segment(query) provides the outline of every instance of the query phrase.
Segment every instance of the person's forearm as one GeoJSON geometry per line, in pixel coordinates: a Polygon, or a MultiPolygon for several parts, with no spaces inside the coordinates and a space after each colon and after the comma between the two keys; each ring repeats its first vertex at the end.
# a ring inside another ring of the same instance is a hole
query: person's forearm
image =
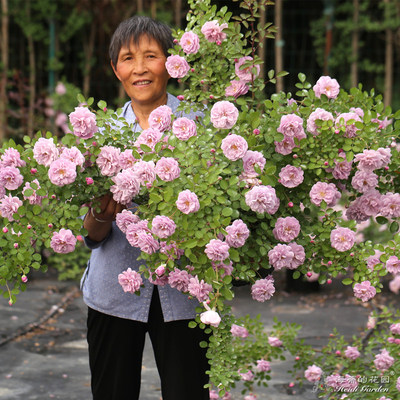
{"type": "Polygon", "coordinates": [[[92,241],[100,242],[106,238],[110,231],[112,226],[112,221],[107,221],[96,217],[91,208],[85,217],[83,227],[87,230],[89,239],[94,240],[92,241]]]}

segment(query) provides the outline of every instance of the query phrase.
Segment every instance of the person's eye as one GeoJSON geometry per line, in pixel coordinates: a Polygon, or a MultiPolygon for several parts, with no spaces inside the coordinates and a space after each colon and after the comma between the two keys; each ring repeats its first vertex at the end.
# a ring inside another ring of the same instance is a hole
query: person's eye
{"type": "Polygon", "coordinates": [[[146,56],[148,57],[146,58],[155,58],[155,55],[150,54],[146,56]]]}

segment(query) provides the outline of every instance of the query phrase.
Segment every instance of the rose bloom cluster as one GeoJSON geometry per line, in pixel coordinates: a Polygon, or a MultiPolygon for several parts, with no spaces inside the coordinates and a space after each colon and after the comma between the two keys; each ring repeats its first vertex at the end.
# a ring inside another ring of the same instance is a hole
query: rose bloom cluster
{"type": "Polygon", "coordinates": [[[349,206],[346,211],[346,218],[358,221],[358,223],[379,215],[389,218],[396,218],[400,217],[400,194],[389,192],[385,194],[381,194],[377,189],[379,181],[378,175],[373,171],[384,170],[389,166],[391,158],[391,148],[380,148],[376,150],[365,150],[361,153],[355,155],[354,162],[357,163],[357,170],[354,175],[351,182],[352,186],[357,192],[362,193],[349,206]]]}
{"type": "MultiPolygon", "coordinates": [[[[152,254],[174,244],[173,236],[177,228],[175,222],[167,216],[155,216],[150,225],[148,221],[140,219],[136,214],[129,210],[124,210],[116,216],[117,227],[126,235],[127,240],[133,246],[148,254],[152,254]]],[[[151,278],[152,283],[159,285],[169,284],[171,287],[195,297],[200,303],[209,299],[209,295],[213,287],[197,276],[190,275],[191,266],[181,269],[175,268],[171,272],[164,267],[159,267],[154,271],[157,276],[155,280],[151,278]]],[[[227,227],[225,241],[218,239],[212,239],[205,247],[205,254],[214,264],[218,268],[222,268],[224,274],[232,274],[232,267],[224,263],[228,261],[230,247],[242,247],[249,236],[249,230],[242,220],[236,220],[227,227]]],[[[196,194],[187,190],[180,193],[176,203],[177,209],[186,214],[196,212],[199,208],[199,203],[196,194]]],[[[133,293],[139,291],[140,285],[131,283],[139,280],[138,275],[126,270],[120,280],[123,290],[133,293]]],[[[168,256],[175,260],[179,260],[182,253],[176,247],[174,252],[168,251],[168,256]]]]}

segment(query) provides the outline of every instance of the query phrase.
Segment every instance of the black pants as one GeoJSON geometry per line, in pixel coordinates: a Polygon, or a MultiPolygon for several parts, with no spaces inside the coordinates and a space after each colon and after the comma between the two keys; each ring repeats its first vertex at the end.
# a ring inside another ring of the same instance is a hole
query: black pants
{"type": "Polygon", "coordinates": [[[205,372],[208,368],[208,362],[205,355],[206,351],[199,346],[199,342],[208,338],[200,328],[193,329],[188,327],[188,320],[164,322],[157,287],[155,287],[151,304],[148,323],[146,323],[110,316],[89,308],[87,325],[88,329],[87,338],[89,346],[89,361],[92,378],[91,386],[94,400],[139,400],[143,352],[146,332],[148,332],[151,339],[157,367],[160,375],[162,396],[163,400],[209,400],[209,390],[202,387],[208,382],[208,377],[205,372]]]}

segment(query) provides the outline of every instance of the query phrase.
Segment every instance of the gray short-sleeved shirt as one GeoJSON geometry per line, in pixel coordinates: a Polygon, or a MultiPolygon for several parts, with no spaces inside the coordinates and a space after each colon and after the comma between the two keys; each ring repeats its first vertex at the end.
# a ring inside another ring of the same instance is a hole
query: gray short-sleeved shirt
{"type": "MultiPolygon", "coordinates": [[[[118,275],[129,267],[136,271],[143,262],[136,259],[140,254],[140,249],[131,246],[127,240],[124,233],[113,222],[111,231],[108,237],[101,242],[95,242],[85,237],[86,245],[93,250],[87,267],[81,281],[84,302],[90,307],[103,313],[119,317],[143,322],[147,322],[154,285],[144,278],[144,286],[140,291],[140,295],[125,293],[118,282],[118,275]]],[[[188,296],[169,286],[158,286],[161,305],[165,322],[186,319],[192,319],[196,316],[195,309],[198,305],[198,301],[189,299],[188,296]]],[[[135,131],[141,131],[139,124],[135,124],[136,120],[130,101],[124,105],[121,115],[126,119],[128,123],[133,124],[135,131]]],[[[168,93],[168,100],[167,104],[175,114],[179,103],[178,99],[168,93]]]]}

